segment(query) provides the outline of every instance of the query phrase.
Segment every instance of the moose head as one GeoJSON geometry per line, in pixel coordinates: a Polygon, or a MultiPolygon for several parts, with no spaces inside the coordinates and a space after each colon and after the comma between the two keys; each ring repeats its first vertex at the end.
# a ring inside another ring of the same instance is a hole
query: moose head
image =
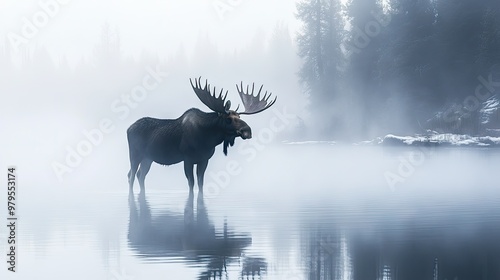
{"type": "Polygon", "coordinates": [[[249,92],[249,84],[243,92],[243,82],[236,84],[236,87],[245,109],[243,112],[238,112],[239,106],[235,110],[231,110],[231,101],[226,99],[228,92],[221,89],[218,95],[215,87],[211,90],[210,85],[206,79],[205,84],[202,88],[201,76],[193,82],[190,78],[191,86],[198,97],[206,106],[214,112],[218,113],[220,124],[225,132],[225,137],[223,145],[224,154],[227,155],[227,146],[233,146],[236,137],[241,137],[243,140],[252,138],[252,132],[250,126],[240,118],[240,115],[249,115],[261,112],[271,107],[276,102],[277,97],[270,101],[271,93],[265,92],[261,99],[261,95],[263,84],[260,88],[257,95],[254,95],[255,85],[253,82],[251,92],[249,92]]]}

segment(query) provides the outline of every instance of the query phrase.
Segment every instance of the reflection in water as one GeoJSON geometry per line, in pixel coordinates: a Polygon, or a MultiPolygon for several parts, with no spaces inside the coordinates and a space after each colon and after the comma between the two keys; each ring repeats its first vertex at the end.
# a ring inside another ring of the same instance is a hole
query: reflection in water
{"type": "Polygon", "coordinates": [[[196,216],[194,210],[194,193],[190,192],[186,202],[183,215],[178,213],[166,212],[156,216],[152,216],[151,209],[145,194],[142,192],[138,195],[139,209],[135,202],[133,193],[129,193],[129,202],[130,214],[128,239],[130,248],[135,251],[136,256],[150,262],[170,262],[176,259],[204,268],[203,272],[199,275],[199,279],[219,279],[226,278],[227,266],[234,262],[241,265],[241,276],[259,275],[268,266],[263,258],[244,257],[243,250],[252,243],[251,237],[245,234],[231,232],[228,228],[227,222],[225,222],[222,231],[218,232],[210,221],[202,194],[197,196],[196,216]]]}
{"type": "Polygon", "coordinates": [[[500,226],[494,221],[475,222],[462,220],[461,224],[442,222],[441,226],[434,227],[424,224],[416,224],[412,226],[400,224],[396,226],[388,222],[376,230],[368,234],[360,228],[340,231],[336,230],[336,225],[328,225],[308,224],[303,227],[302,238],[302,262],[306,268],[305,274],[309,280],[332,279],[344,280],[351,279],[375,279],[380,280],[399,279],[406,280],[471,279],[500,279],[500,226]]]}
{"type": "Polygon", "coordinates": [[[243,259],[242,266],[242,270],[241,275],[243,276],[247,276],[246,280],[247,279],[251,276],[253,280],[255,275],[262,276],[262,273],[265,273],[267,269],[267,263],[264,258],[256,257],[244,257],[243,259]]]}
{"type": "MultiPolygon", "coordinates": [[[[441,149],[432,155],[426,154],[425,163],[415,168],[414,174],[392,192],[383,176],[385,171],[397,172],[401,156],[408,161],[407,148],[394,155],[382,155],[370,148],[361,148],[350,153],[328,146],[312,148],[295,146],[267,150],[246,167],[240,178],[234,180],[238,185],[209,200],[187,194],[182,183],[178,189],[162,188],[164,182],[161,175],[147,195],[131,195],[127,206],[127,187],[119,184],[122,173],[107,172],[101,184],[78,184],[66,189],[37,185],[23,191],[23,221],[18,235],[23,245],[17,248],[21,261],[20,279],[172,279],[176,280],[207,279],[221,279],[315,280],[322,279],[385,280],[500,280],[500,192],[498,180],[499,151],[441,149]],[[304,167],[303,162],[317,162],[312,168],[304,167]],[[291,153],[301,161],[288,160],[291,153]],[[115,181],[120,187],[114,192],[115,181]],[[280,168],[268,168],[271,163],[280,168]],[[58,264],[58,269],[46,264],[58,264]]],[[[0,279],[10,279],[7,269],[0,269],[0,279]]],[[[0,236],[7,236],[7,227],[0,227],[0,236]]]]}
{"type": "Polygon", "coordinates": [[[307,268],[308,279],[340,279],[345,280],[352,279],[351,260],[349,253],[347,241],[346,237],[342,234],[334,231],[323,230],[308,228],[304,228],[308,231],[303,232],[304,239],[303,240],[304,245],[301,247],[305,250],[302,253],[304,263],[307,268]]]}

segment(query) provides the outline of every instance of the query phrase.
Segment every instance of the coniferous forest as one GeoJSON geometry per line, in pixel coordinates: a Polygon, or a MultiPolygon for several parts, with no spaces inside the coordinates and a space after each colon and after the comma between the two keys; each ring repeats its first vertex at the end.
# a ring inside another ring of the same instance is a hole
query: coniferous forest
{"type": "Polygon", "coordinates": [[[298,17],[305,23],[297,41],[300,55],[304,62],[300,70],[300,76],[310,94],[312,107],[318,118],[329,118],[323,127],[324,133],[343,135],[347,137],[371,137],[384,133],[421,133],[430,129],[443,133],[484,134],[499,128],[498,109],[485,118],[486,106],[493,104],[498,107],[498,101],[493,102],[500,83],[500,2],[495,0],[463,1],[445,0],[351,0],[346,3],[339,0],[306,0],[298,5],[298,17]]]}
{"type": "MultiPolygon", "coordinates": [[[[289,29],[286,23],[279,23],[253,35],[250,44],[242,44],[240,49],[233,51],[221,50],[208,31],[201,31],[194,35],[196,43],[192,46],[179,45],[176,53],[160,53],[146,49],[140,54],[133,56],[123,50],[120,28],[109,23],[103,23],[93,52],[70,62],[66,53],[53,54],[35,40],[18,46],[7,35],[0,44],[0,74],[4,79],[2,86],[14,93],[6,96],[6,102],[24,103],[37,86],[40,90],[33,101],[25,106],[34,112],[48,110],[92,122],[101,119],[101,115],[88,115],[89,111],[109,112],[111,103],[123,93],[128,92],[143,76],[147,67],[159,67],[170,74],[150,98],[148,102],[170,106],[168,99],[176,94],[176,101],[191,107],[196,100],[185,94],[189,87],[188,78],[201,75],[227,88],[240,81],[262,83],[280,97],[280,105],[297,117],[291,131],[282,137],[289,139],[322,139],[348,142],[373,139],[390,133],[403,135],[435,133],[500,136],[500,116],[498,92],[500,85],[500,2],[495,0],[417,0],[303,0],[297,2],[295,18],[302,24],[298,31],[289,29]]],[[[130,119],[146,114],[158,115],[165,106],[144,107],[133,111],[130,119]]],[[[7,113],[13,108],[5,107],[3,111],[7,113]]],[[[169,34],[159,34],[167,39],[169,34]]]]}

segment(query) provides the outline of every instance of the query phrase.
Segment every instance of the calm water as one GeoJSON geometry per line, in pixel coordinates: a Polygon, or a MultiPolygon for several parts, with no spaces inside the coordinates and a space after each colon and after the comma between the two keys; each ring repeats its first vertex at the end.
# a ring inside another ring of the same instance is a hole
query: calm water
{"type": "MultiPolygon", "coordinates": [[[[126,180],[127,164],[121,163],[110,169],[116,159],[113,152],[99,152],[90,166],[84,167],[66,182],[64,187],[48,184],[25,175],[19,195],[20,217],[18,231],[18,273],[6,273],[6,265],[0,270],[1,279],[293,279],[403,279],[500,279],[500,154],[497,150],[457,149],[426,150],[367,147],[340,148],[326,144],[311,145],[275,145],[251,155],[234,152],[227,157],[217,154],[210,163],[204,195],[189,194],[181,166],[162,167],[154,165],[146,180],[146,193],[140,194],[138,185],[133,193],[129,193],[126,180]]],[[[4,226],[0,230],[2,252],[6,252],[6,230],[4,226]]]]}

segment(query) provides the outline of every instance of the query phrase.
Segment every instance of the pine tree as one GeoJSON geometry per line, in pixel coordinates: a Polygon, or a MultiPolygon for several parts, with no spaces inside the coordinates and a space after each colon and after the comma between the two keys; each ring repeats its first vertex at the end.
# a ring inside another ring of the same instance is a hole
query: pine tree
{"type": "Polygon", "coordinates": [[[476,63],[478,69],[482,70],[489,69],[496,65],[496,66],[500,66],[500,11],[498,7],[488,7],[484,13],[483,19],[481,23],[481,33],[479,36],[479,41],[477,58],[476,63]]]}
{"type": "MultiPolygon", "coordinates": [[[[310,96],[310,99],[315,112],[323,112],[321,117],[324,123],[334,125],[338,121],[331,118],[334,117],[323,114],[332,110],[331,106],[335,100],[342,93],[340,84],[342,75],[342,68],[345,63],[341,47],[344,34],[344,22],[341,12],[341,5],[339,0],[304,0],[297,5],[298,12],[297,16],[303,23],[303,30],[299,33],[297,38],[299,55],[303,60],[303,64],[299,72],[300,78],[310,96]]],[[[333,127],[327,127],[326,129],[330,129],[333,127]]]]}
{"type": "Polygon", "coordinates": [[[377,0],[350,0],[347,5],[348,30],[349,29],[348,37],[343,45],[345,53],[348,59],[348,63],[346,77],[350,83],[348,87],[351,91],[352,98],[358,102],[355,108],[360,107],[356,113],[358,114],[360,130],[366,132],[371,125],[372,127],[373,116],[377,114],[377,111],[380,107],[377,101],[381,100],[377,86],[377,65],[379,58],[382,39],[382,31],[390,22],[390,14],[384,14],[382,3],[377,0]]]}

